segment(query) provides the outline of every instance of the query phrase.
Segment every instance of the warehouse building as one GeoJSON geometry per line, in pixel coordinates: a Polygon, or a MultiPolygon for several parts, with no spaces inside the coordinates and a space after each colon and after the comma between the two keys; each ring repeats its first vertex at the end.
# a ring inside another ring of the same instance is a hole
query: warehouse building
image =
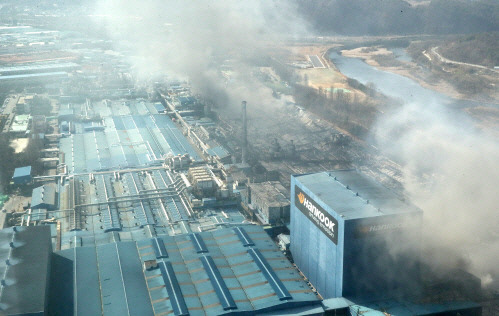
{"type": "Polygon", "coordinates": [[[14,171],[13,178],[12,178],[15,185],[20,185],[29,183],[31,180],[31,166],[26,166],[24,167],[20,167],[15,169],[14,171]]]}
{"type": "MultiPolygon", "coordinates": [[[[95,246],[118,242],[132,242],[161,235],[177,235],[193,232],[206,232],[241,223],[246,219],[239,211],[230,205],[220,209],[205,205],[202,210],[193,210],[190,200],[195,200],[191,194],[192,189],[186,173],[173,171],[164,165],[166,157],[179,157],[190,163],[200,163],[201,158],[182,133],[168,116],[158,114],[154,104],[143,100],[103,100],[99,101],[89,101],[85,104],[68,104],[61,107],[60,117],[71,121],[70,134],[59,138],[60,166],[65,176],[55,178],[56,182],[52,184],[54,190],[48,190],[44,187],[36,188],[32,196],[33,209],[22,217],[26,225],[37,225],[57,221],[59,233],[54,236],[54,249],[61,250],[77,247],[95,246]]],[[[203,167],[212,176],[207,183],[204,178],[197,179],[213,189],[217,187],[211,171],[203,167]]]]}
{"type": "Polygon", "coordinates": [[[59,72],[35,73],[30,74],[8,75],[4,75],[0,76],[0,84],[7,86],[9,85],[20,84],[26,85],[35,84],[45,84],[49,82],[60,81],[60,80],[68,78],[68,73],[59,71],[59,72]]]}
{"type": "Polygon", "coordinates": [[[57,205],[57,201],[56,199],[57,195],[56,188],[55,184],[46,184],[36,188],[32,192],[32,196],[31,209],[47,209],[52,210],[56,209],[57,205]]]}
{"type": "Polygon", "coordinates": [[[101,315],[208,315],[237,314],[252,315],[257,313],[281,311],[285,314],[293,314],[298,309],[324,313],[321,303],[300,274],[282,254],[261,226],[244,225],[208,232],[184,234],[175,236],[159,236],[134,242],[121,242],[93,247],[81,247],[55,252],[53,271],[57,271],[53,280],[54,290],[50,305],[54,314],[101,315]]]}
{"type": "Polygon", "coordinates": [[[132,102],[128,104],[123,102],[106,100],[92,104],[92,110],[87,112],[81,111],[82,105],[67,107],[60,114],[60,118],[66,118],[71,115],[78,116],[98,117],[103,121],[90,128],[88,123],[72,122],[71,135],[60,139],[60,149],[64,154],[64,161],[69,173],[81,173],[106,170],[146,167],[163,163],[165,157],[188,154],[191,161],[200,162],[201,158],[182,133],[168,116],[159,114],[152,103],[140,102],[132,102]]]}
{"type": "Polygon", "coordinates": [[[0,243],[2,246],[0,250],[0,315],[46,315],[48,308],[48,295],[50,280],[51,247],[50,236],[50,228],[47,226],[12,227],[0,230],[0,243]]]}
{"type": "Polygon", "coordinates": [[[254,210],[259,221],[266,225],[276,225],[284,223],[289,223],[290,205],[289,199],[286,196],[286,189],[277,181],[266,181],[268,182],[256,183],[252,183],[248,184],[247,199],[247,203],[250,208],[254,210]]]}
{"type": "Polygon", "coordinates": [[[346,297],[351,298],[376,298],[389,297],[404,290],[414,293],[418,292],[419,269],[417,264],[419,256],[419,243],[416,242],[422,219],[422,211],[417,208],[402,201],[396,195],[373,180],[353,170],[337,171],[293,176],[291,180],[291,251],[296,264],[324,298],[346,297]],[[411,253],[397,252],[394,245],[404,245],[410,240],[411,253]]]}
{"type": "Polygon", "coordinates": [[[13,120],[9,130],[9,132],[17,136],[18,137],[26,137],[29,132],[29,129],[32,118],[29,114],[24,114],[26,115],[16,115],[13,120]]]}
{"type": "Polygon", "coordinates": [[[47,73],[54,72],[71,71],[79,68],[80,67],[77,63],[67,62],[65,63],[44,63],[25,65],[18,66],[14,66],[0,67],[0,76],[8,76],[21,75],[47,73]]]}
{"type": "Polygon", "coordinates": [[[208,315],[235,314],[252,315],[270,312],[278,312],[282,315],[294,315],[298,311],[309,314],[323,314],[324,310],[320,301],[307,284],[297,270],[281,253],[261,226],[243,225],[209,232],[183,234],[175,236],[164,235],[135,242],[116,242],[97,246],[81,247],[52,252],[49,226],[14,227],[0,231],[0,238],[6,246],[0,253],[0,275],[2,275],[0,287],[0,314],[5,315],[208,315]]]}

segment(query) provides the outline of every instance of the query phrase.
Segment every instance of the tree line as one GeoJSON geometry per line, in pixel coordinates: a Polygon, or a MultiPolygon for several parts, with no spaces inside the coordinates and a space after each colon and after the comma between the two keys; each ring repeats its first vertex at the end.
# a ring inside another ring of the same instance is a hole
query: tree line
{"type": "Polygon", "coordinates": [[[350,93],[343,90],[332,87],[325,89],[321,88],[317,89],[306,85],[307,80],[302,78],[290,67],[274,59],[270,59],[268,64],[282,80],[288,82],[292,89],[292,93],[296,103],[305,108],[331,122],[355,136],[362,138],[368,134],[369,130],[379,113],[376,104],[372,99],[382,100],[388,107],[393,102],[377,92],[373,84],[369,84],[365,85],[354,79],[347,78],[347,82],[349,86],[364,93],[368,98],[359,98],[355,92],[350,93]],[[305,80],[305,84],[299,84],[305,80]]]}
{"type": "Polygon", "coordinates": [[[10,146],[11,140],[7,134],[0,134],[0,186],[0,190],[8,194],[9,184],[14,173],[15,168],[26,166],[32,166],[32,175],[40,175],[43,171],[43,164],[38,160],[40,157],[40,152],[43,148],[43,140],[37,139],[30,139],[26,148],[23,152],[15,153],[14,149],[10,146]]]}
{"type": "Polygon", "coordinates": [[[440,53],[445,57],[451,60],[468,63],[482,65],[488,67],[499,66],[499,31],[495,32],[463,35],[455,39],[446,41],[440,45],[440,53]]]}
{"type": "Polygon", "coordinates": [[[398,35],[421,34],[461,34],[499,31],[499,2],[495,0],[466,1],[462,0],[433,0],[428,4],[413,5],[402,0],[319,0],[312,2],[308,0],[295,0],[302,15],[322,34],[363,35],[398,35]]]}

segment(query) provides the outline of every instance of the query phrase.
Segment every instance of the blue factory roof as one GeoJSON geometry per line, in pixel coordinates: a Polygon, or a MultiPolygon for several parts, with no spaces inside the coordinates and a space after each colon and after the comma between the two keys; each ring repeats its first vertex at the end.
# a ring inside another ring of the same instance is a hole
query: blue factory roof
{"type": "Polygon", "coordinates": [[[20,167],[15,169],[14,172],[13,179],[18,178],[25,177],[29,177],[31,174],[31,166],[27,166],[23,167],[20,167]]]}
{"type": "Polygon", "coordinates": [[[32,199],[31,206],[33,209],[40,208],[54,207],[56,204],[56,189],[54,185],[50,184],[47,184],[33,189],[32,194],[32,199]]]}
{"type": "Polygon", "coordinates": [[[0,290],[0,314],[5,315],[39,315],[46,314],[46,299],[49,280],[49,268],[51,251],[50,230],[50,226],[32,226],[28,227],[19,227],[0,230],[0,243],[2,246],[0,249],[0,275],[2,279],[2,284],[0,290]],[[9,245],[12,243],[13,248],[9,245]]]}
{"type": "Polygon", "coordinates": [[[138,102],[131,102],[128,106],[118,102],[107,102],[111,105],[104,105],[96,102],[93,107],[94,114],[100,115],[103,119],[103,126],[95,126],[90,130],[86,126],[78,124],[73,134],[69,137],[60,139],[60,150],[65,153],[65,162],[70,173],[80,173],[104,170],[143,167],[160,164],[165,156],[175,156],[188,153],[194,161],[200,161],[201,159],[196,151],[172,120],[168,116],[158,114],[152,103],[138,102]]]}
{"type": "Polygon", "coordinates": [[[155,103],[154,102],[154,107],[158,112],[159,113],[166,111],[166,109],[164,105],[159,102],[155,103]]]}
{"type": "Polygon", "coordinates": [[[45,73],[40,73],[26,74],[14,75],[0,76],[0,81],[6,81],[14,79],[20,79],[35,78],[52,77],[65,76],[69,75],[65,72],[49,72],[45,73]]]}
{"type": "Polygon", "coordinates": [[[95,131],[100,131],[105,129],[105,127],[101,124],[97,122],[91,121],[93,122],[86,122],[82,124],[84,132],[95,131]]]}
{"type": "MultiPolygon", "coordinates": [[[[64,269],[63,259],[59,270],[67,272],[58,274],[58,283],[62,284],[69,280],[74,283],[76,296],[72,301],[78,314],[85,315],[106,314],[110,315],[127,314],[145,315],[149,314],[200,315],[218,315],[226,313],[249,312],[271,312],[277,310],[302,307],[322,308],[319,301],[298,272],[277,248],[261,226],[247,225],[236,228],[227,228],[209,232],[194,233],[172,236],[160,236],[135,242],[122,242],[93,247],[79,247],[58,252],[58,256],[70,260],[65,264],[74,264],[77,269],[64,269]],[[143,269],[143,263],[150,260],[156,260],[159,268],[150,270],[143,269]]],[[[60,309],[69,308],[62,303],[69,294],[60,293],[60,309]]]]}
{"type": "Polygon", "coordinates": [[[57,252],[54,257],[54,270],[58,271],[52,281],[55,286],[54,295],[52,295],[51,307],[53,314],[65,314],[65,310],[80,315],[153,315],[151,305],[135,242],[120,242],[94,247],[80,247],[57,252]],[[64,284],[72,284],[74,295],[64,290],[64,284]]]}
{"type": "Polygon", "coordinates": [[[220,158],[224,158],[230,155],[230,153],[222,146],[216,146],[218,147],[211,148],[207,150],[208,154],[209,154],[212,156],[216,156],[220,158]]]}
{"type": "MultiPolygon", "coordinates": [[[[250,226],[221,229],[216,231],[159,238],[164,244],[167,256],[164,260],[167,266],[171,264],[176,280],[158,270],[146,271],[148,286],[151,296],[158,302],[153,305],[156,314],[172,310],[182,311],[183,303],[192,315],[197,310],[216,315],[231,311],[236,312],[288,308],[303,304],[309,306],[318,303],[317,299],[298,272],[280,252],[261,226],[250,226]],[[179,303],[161,298],[177,296],[179,303]]],[[[143,261],[158,259],[158,252],[149,240],[136,242],[143,261]]]]}
{"type": "Polygon", "coordinates": [[[23,72],[36,71],[40,71],[60,69],[76,68],[80,67],[78,64],[69,62],[67,63],[50,63],[33,65],[23,66],[4,67],[0,67],[0,73],[3,74],[16,73],[23,72]]]}
{"type": "Polygon", "coordinates": [[[397,213],[423,212],[416,207],[403,201],[394,193],[373,179],[354,170],[337,170],[339,171],[324,172],[312,174],[299,175],[295,176],[298,182],[302,184],[336,212],[342,216],[345,220],[386,215],[399,214],[397,213]]]}

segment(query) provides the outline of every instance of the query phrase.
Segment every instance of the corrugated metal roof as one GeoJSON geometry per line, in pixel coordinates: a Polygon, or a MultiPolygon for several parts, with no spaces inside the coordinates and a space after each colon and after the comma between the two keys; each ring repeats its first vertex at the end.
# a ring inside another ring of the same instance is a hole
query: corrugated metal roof
{"type": "Polygon", "coordinates": [[[288,291],[276,275],[272,268],[270,266],[268,262],[258,249],[251,248],[247,251],[253,258],[260,269],[263,273],[265,277],[276,293],[280,300],[292,299],[292,297],[288,291]]]}
{"type": "Polygon", "coordinates": [[[181,183],[178,175],[164,169],[155,169],[148,172],[134,171],[123,172],[119,174],[111,172],[91,175],[77,175],[72,180],[64,181],[58,188],[61,207],[66,207],[66,202],[73,203],[73,192],[75,192],[74,204],[79,206],[76,212],[52,213],[61,223],[61,250],[73,246],[73,236],[80,236],[82,246],[109,243],[117,240],[130,241],[151,238],[163,234],[171,235],[212,230],[241,223],[246,219],[237,209],[207,209],[203,211],[206,216],[192,221],[192,214],[185,196],[181,195],[182,186],[176,188],[174,183],[181,183]],[[78,217],[78,213],[83,211],[96,216],[78,217]],[[113,235],[113,231],[120,232],[113,235]]]}
{"type": "MultiPolygon", "coordinates": [[[[194,315],[198,311],[203,311],[207,314],[219,315],[229,311],[236,312],[260,310],[270,308],[281,309],[299,302],[312,305],[319,301],[297,271],[277,248],[261,226],[247,225],[239,227],[255,245],[251,246],[239,236],[235,229],[229,228],[195,234],[157,237],[163,241],[169,257],[163,261],[170,262],[180,288],[175,293],[181,294],[190,313],[194,315]],[[199,253],[193,235],[204,242],[206,252],[199,253]]],[[[145,273],[155,313],[181,312],[175,311],[177,303],[171,301],[171,297],[164,288],[165,284],[162,278],[157,278],[162,273],[156,269],[145,273]]],[[[157,259],[153,244],[155,240],[144,240],[136,242],[142,262],[157,259]]]]}
{"type": "Polygon", "coordinates": [[[249,236],[246,231],[243,227],[235,227],[233,230],[235,231],[244,247],[250,246],[254,246],[254,243],[249,236]]]}
{"type": "Polygon", "coordinates": [[[32,192],[32,197],[31,206],[33,209],[38,208],[48,208],[55,207],[56,203],[56,188],[54,184],[46,184],[36,188],[32,192]]]}
{"type": "Polygon", "coordinates": [[[41,78],[48,77],[56,77],[63,76],[65,77],[69,74],[65,72],[48,72],[46,73],[40,73],[26,74],[14,75],[0,76],[0,81],[7,81],[15,79],[41,78]]]}
{"type": "Polygon", "coordinates": [[[197,253],[203,253],[208,252],[208,250],[203,239],[199,233],[192,233],[190,234],[189,235],[189,239],[190,238],[195,248],[197,253]]]}
{"type": "MultiPolygon", "coordinates": [[[[74,267],[70,273],[72,277],[74,289],[74,295],[71,299],[75,315],[95,315],[99,314],[110,315],[153,315],[152,306],[137,249],[135,242],[120,242],[94,247],[79,247],[58,252],[57,255],[69,259],[61,267],[63,271],[65,266],[70,265],[74,267]]],[[[52,304],[57,313],[64,309],[64,304],[71,304],[63,299],[57,302],[57,297],[52,304]]],[[[64,280],[63,276],[56,276],[55,282],[64,280]]],[[[57,295],[65,293],[54,293],[57,295]]]]}
{"type": "Polygon", "coordinates": [[[100,290],[96,248],[92,247],[83,247],[65,250],[55,253],[52,260],[52,271],[51,284],[52,288],[50,306],[50,314],[59,315],[69,315],[90,316],[102,314],[102,304],[100,290]]]}
{"type": "Polygon", "coordinates": [[[210,148],[206,151],[212,156],[216,156],[220,158],[224,158],[229,156],[230,154],[225,148],[221,146],[217,146],[217,147],[210,148]]]}
{"type": "Polygon", "coordinates": [[[16,72],[38,71],[43,70],[53,69],[76,68],[81,66],[75,63],[69,62],[67,63],[52,63],[38,64],[26,66],[0,67],[0,73],[5,74],[16,72]]]}
{"type": "Polygon", "coordinates": [[[205,270],[209,277],[211,283],[224,310],[238,309],[231,294],[223,278],[212,257],[207,255],[199,257],[203,265],[205,270]]]}
{"type": "Polygon", "coordinates": [[[171,304],[173,308],[174,315],[178,316],[181,315],[188,315],[189,313],[183,296],[172,266],[171,262],[160,262],[159,266],[168,294],[171,304]]]}
{"type": "Polygon", "coordinates": [[[342,170],[338,171],[325,172],[295,176],[298,182],[304,185],[322,201],[347,220],[366,217],[371,217],[391,214],[415,212],[421,212],[421,210],[412,205],[401,200],[399,197],[376,181],[354,170],[342,170]]]}
{"type": "Polygon", "coordinates": [[[163,240],[159,238],[153,238],[152,241],[153,246],[155,254],[157,259],[164,258],[168,258],[168,253],[166,250],[163,240]]]}
{"type": "Polygon", "coordinates": [[[102,204],[98,206],[101,212],[104,232],[115,231],[121,230],[121,226],[120,219],[116,203],[106,203],[115,197],[113,186],[111,182],[111,175],[99,175],[95,177],[95,181],[97,190],[97,195],[99,202],[108,204],[102,204]]]}
{"type": "MultiPolygon", "coordinates": [[[[156,224],[152,214],[152,211],[148,203],[144,203],[143,201],[138,201],[136,200],[132,202],[134,210],[139,220],[141,226],[156,224]]],[[[144,189],[143,188],[142,184],[138,178],[137,173],[126,173],[124,177],[130,195],[135,195],[139,194],[139,191],[144,189]]]]}
{"type": "Polygon", "coordinates": [[[166,109],[164,105],[158,102],[156,103],[154,103],[154,108],[157,112],[161,112],[160,113],[165,111],[166,109]]]}
{"type": "Polygon", "coordinates": [[[46,300],[49,278],[49,265],[51,252],[50,227],[46,226],[32,226],[28,227],[17,227],[0,230],[0,244],[3,245],[0,250],[0,277],[2,281],[0,288],[0,298],[1,314],[9,315],[32,314],[43,314],[47,312],[45,304],[46,300]]]}
{"type": "Polygon", "coordinates": [[[85,127],[80,128],[82,133],[77,132],[66,138],[60,138],[60,150],[65,153],[66,160],[71,162],[71,173],[89,172],[103,170],[147,166],[159,163],[164,156],[174,156],[188,154],[195,161],[201,160],[196,151],[168,116],[160,115],[126,115],[118,116],[104,117],[105,127],[102,132],[103,127],[84,133],[85,127]]]}
{"type": "MultiPolygon", "coordinates": [[[[68,261],[64,264],[58,261],[56,281],[73,280],[75,288],[71,306],[64,306],[67,294],[62,294],[59,302],[61,311],[74,306],[75,314],[140,315],[171,313],[175,315],[196,314],[217,315],[232,312],[282,310],[302,305],[315,308],[320,302],[305,282],[303,278],[279,250],[261,226],[246,225],[239,227],[253,243],[254,247],[246,244],[232,227],[214,231],[199,233],[196,237],[204,242],[206,252],[198,253],[189,234],[143,239],[136,242],[121,242],[92,247],[78,247],[58,252],[56,256],[62,256],[68,261]],[[143,270],[144,261],[157,260],[159,269],[143,270]],[[164,250],[159,250],[154,249],[157,244],[164,246],[164,250]],[[68,264],[74,268],[69,270],[65,268],[68,264]]],[[[68,291],[62,288],[58,291],[68,291]]]]}

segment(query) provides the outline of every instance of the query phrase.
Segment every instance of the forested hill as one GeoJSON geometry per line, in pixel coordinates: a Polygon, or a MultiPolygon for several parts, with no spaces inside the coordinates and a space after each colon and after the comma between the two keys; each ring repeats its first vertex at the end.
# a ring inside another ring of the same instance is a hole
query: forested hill
{"type": "Polygon", "coordinates": [[[325,34],[358,35],[394,35],[417,34],[457,34],[499,31],[499,0],[433,0],[424,2],[396,0],[296,0],[301,13],[313,24],[318,32],[325,34]]]}
{"type": "Polygon", "coordinates": [[[448,40],[441,44],[440,51],[443,56],[452,60],[468,63],[481,65],[489,67],[499,66],[499,31],[490,33],[467,35],[463,35],[453,40],[448,40]]]}

